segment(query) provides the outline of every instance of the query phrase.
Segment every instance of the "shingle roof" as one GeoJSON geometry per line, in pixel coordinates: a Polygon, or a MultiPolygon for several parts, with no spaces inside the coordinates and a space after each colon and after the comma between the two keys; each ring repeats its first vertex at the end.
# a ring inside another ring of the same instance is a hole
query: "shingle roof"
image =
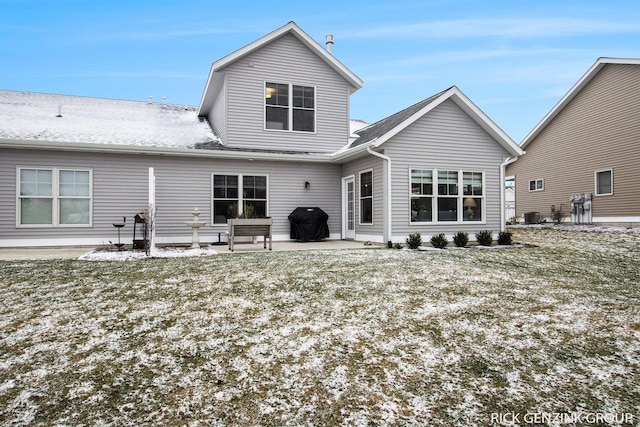
{"type": "Polygon", "coordinates": [[[6,139],[24,141],[45,141],[50,142],[108,144],[151,147],[193,148],[198,144],[219,141],[206,119],[198,117],[195,107],[156,103],[95,98],[64,95],[0,90],[0,139],[6,139]]]}
{"type": "Polygon", "coordinates": [[[390,131],[404,122],[416,113],[431,103],[449,89],[449,88],[400,111],[379,121],[354,132],[359,136],[350,146],[353,147],[370,142],[386,134],[390,131]]]}

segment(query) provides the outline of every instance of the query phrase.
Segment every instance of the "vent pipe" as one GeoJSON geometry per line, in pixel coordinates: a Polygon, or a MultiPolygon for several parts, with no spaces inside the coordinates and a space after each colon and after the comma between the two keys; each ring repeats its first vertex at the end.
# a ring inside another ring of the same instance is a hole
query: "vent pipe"
{"type": "Polygon", "coordinates": [[[327,35],[326,38],[326,43],[328,52],[332,54],[332,50],[334,42],[334,36],[332,35],[327,35]]]}

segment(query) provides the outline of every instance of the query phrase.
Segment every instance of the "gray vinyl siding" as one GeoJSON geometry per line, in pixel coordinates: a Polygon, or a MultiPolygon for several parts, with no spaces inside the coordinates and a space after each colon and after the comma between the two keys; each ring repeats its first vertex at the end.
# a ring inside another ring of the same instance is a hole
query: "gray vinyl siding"
{"type": "Polygon", "coordinates": [[[191,230],[184,223],[193,219],[191,213],[196,206],[201,213],[200,218],[208,224],[200,230],[201,242],[217,241],[218,231],[227,231],[225,226],[211,226],[212,193],[211,186],[212,174],[267,174],[269,182],[268,202],[270,215],[274,220],[273,234],[289,237],[288,215],[298,206],[319,206],[329,215],[329,229],[332,234],[339,234],[341,229],[340,166],[330,164],[204,159],[189,157],[171,157],[148,155],[131,155],[3,149],[1,154],[0,181],[0,240],[39,239],[40,245],[47,245],[47,239],[83,239],[94,244],[106,243],[116,238],[116,232],[112,224],[121,221],[122,216],[127,216],[127,224],[122,231],[123,242],[131,242],[133,216],[148,206],[148,168],[153,166],[156,178],[157,236],[159,242],[190,242],[191,230]],[[66,167],[91,168],[93,172],[93,226],[80,228],[56,227],[16,228],[16,166],[66,167]],[[308,190],[303,187],[306,180],[312,185],[308,190]]]}
{"type": "Polygon", "coordinates": [[[419,232],[424,239],[441,232],[450,235],[458,231],[467,231],[473,240],[476,231],[491,230],[496,233],[501,229],[500,174],[500,165],[507,152],[476,123],[451,101],[447,100],[384,144],[386,154],[392,158],[392,235],[395,241],[403,241],[405,237],[412,233],[419,232]],[[485,222],[481,223],[467,222],[451,224],[446,223],[416,224],[410,222],[410,168],[423,169],[458,170],[484,172],[485,186],[485,222]]]}
{"type": "Polygon", "coordinates": [[[559,208],[562,203],[565,220],[570,216],[570,195],[576,193],[594,193],[592,204],[594,220],[604,217],[640,217],[640,204],[636,202],[637,196],[638,174],[640,167],[640,102],[640,65],[606,64],[559,114],[525,147],[527,153],[507,168],[507,175],[514,175],[516,182],[516,216],[533,211],[540,212],[543,217],[549,217],[551,204],[559,208]],[[614,194],[609,196],[595,196],[594,171],[613,169],[614,194]],[[529,180],[544,179],[544,191],[529,192],[529,180]]]}
{"type": "Polygon", "coordinates": [[[385,182],[383,170],[383,164],[380,158],[369,155],[369,156],[347,163],[342,166],[342,177],[355,176],[355,192],[356,204],[355,202],[356,216],[355,228],[357,240],[359,235],[370,236],[379,236],[382,240],[384,229],[384,188],[385,182]],[[360,224],[360,173],[370,170],[373,172],[373,224],[360,224]]]}
{"type": "Polygon", "coordinates": [[[227,144],[227,116],[226,105],[224,101],[226,92],[226,80],[222,83],[221,94],[215,101],[210,115],[209,116],[209,121],[212,125],[213,129],[221,140],[223,144],[227,144]]]}
{"type": "Polygon", "coordinates": [[[350,85],[337,73],[292,35],[285,35],[244,58],[219,71],[225,73],[226,81],[226,102],[227,126],[226,143],[231,147],[276,150],[292,150],[314,152],[334,152],[346,144],[348,136],[348,101],[350,85]],[[316,87],[316,133],[264,130],[265,103],[264,93],[264,81],[316,87]]]}

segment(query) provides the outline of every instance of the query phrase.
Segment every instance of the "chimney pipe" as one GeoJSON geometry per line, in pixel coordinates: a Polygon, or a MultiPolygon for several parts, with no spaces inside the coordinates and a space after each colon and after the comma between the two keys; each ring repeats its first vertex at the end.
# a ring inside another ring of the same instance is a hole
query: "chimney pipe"
{"type": "Polygon", "coordinates": [[[332,54],[332,50],[334,42],[334,36],[332,35],[327,35],[326,38],[326,43],[328,52],[332,54]]]}

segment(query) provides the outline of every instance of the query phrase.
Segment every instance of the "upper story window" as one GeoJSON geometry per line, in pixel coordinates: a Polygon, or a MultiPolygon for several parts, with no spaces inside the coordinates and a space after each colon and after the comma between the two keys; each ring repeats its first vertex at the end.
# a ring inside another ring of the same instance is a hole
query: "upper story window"
{"type": "Polygon", "coordinates": [[[315,88],[311,87],[279,83],[265,82],[265,128],[273,130],[297,131],[304,132],[315,132],[315,88]]]}

